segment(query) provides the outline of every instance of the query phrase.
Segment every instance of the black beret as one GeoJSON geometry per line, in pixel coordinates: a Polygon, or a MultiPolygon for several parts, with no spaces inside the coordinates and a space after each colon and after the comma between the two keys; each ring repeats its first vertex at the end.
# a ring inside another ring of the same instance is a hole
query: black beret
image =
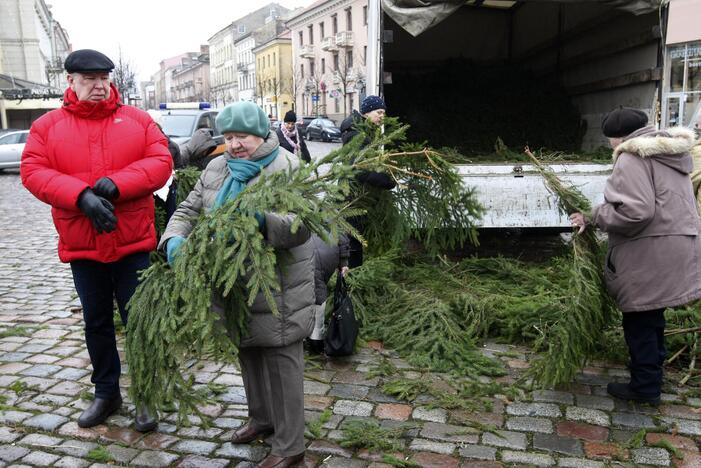
{"type": "Polygon", "coordinates": [[[648,121],[648,116],[643,111],[636,109],[620,107],[608,113],[604,118],[602,122],[602,131],[605,136],[611,138],[617,138],[624,137],[647,125],[648,121]]]}
{"type": "Polygon", "coordinates": [[[111,72],[115,67],[114,63],[105,55],[95,50],[87,49],[83,49],[72,52],[68,55],[64,63],[64,68],[68,73],[81,72],[111,72]]]}
{"type": "Polygon", "coordinates": [[[284,117],[283,121],[286,122],[295,122],[298,120],[294,111],[290,110],[291,111],[287,111],[284,117]]]}

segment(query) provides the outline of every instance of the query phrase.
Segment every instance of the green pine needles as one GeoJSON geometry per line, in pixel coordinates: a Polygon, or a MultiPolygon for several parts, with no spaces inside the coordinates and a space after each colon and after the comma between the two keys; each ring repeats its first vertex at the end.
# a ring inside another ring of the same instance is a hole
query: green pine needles
{"type": "MultiPolygon", "coordinates": [[[[604,337],[604,332],[618,317],[617,310],[606,289],[602,268],[605,257],[605,245],[597,239],[594,229],[589,228],[580,234],[574,234],[572,242],[572,263],[568,278],[569,285],[568,293],[563,299],[562,316],[551,326],[547,328],[536,342],[536,349],[545,349],[545,354],[533,362],[528,374],[534,378],[534,383],[543,387],[551,387],[559,384],[573,381],[576,374],[596,350],[604,337]]],[[[547,188],[558,197],[558,207],[563,214],[578,212],[588,213],[591,209],[589,201],[575,187],[567,186],[550,170],[541,164],[527,148],[526,152],[544,178],[547,188]]]]}
{"type": "MultiPolygon", "coordinates": [[[[406,197],[419,206],[423,203],[437,205],[436,195],[445,196],[444,204],[457,199],[476,206],[462,186],[453,169],[437,155],[387,152],[403,139],[406,127],[395,123],[387,124],[384,133],[370,128],[367,145],[359,138],[313,163],[262,176],[257,183],[246,188],[238,197],[212,212],[201,215],[171,268],[161,261],[143,272],[141,283],[131,301],[126,347],[131,379],[130,396],[136,402],[157,410],[164,402],[177,402],[179,423],[185,422],[188,414],[195,413],[204,418],[198,408],[212,396],[207,388],[195,386],[193,374],[182,365],[191,359],[206,358],[231,361],[236,357],[241,337],[245,335],[249,307],[260,293],[274,314],[278,312],[273,293],[279,289],[276,267],[281,252],[274,250],[259,231],[254,213],[278,213],[295,215],[290,228],[293,234],[303,228],[329,242],[334,242],[342,231],[363,239],[346,219],[366,212],[351,194],[351,186],[356,174],[364,170],[384,171],[400,182],[399,192],[411,190],[417,180],[432,181],[434,194],[426,188],[406,197]],[[213,312],[211,305],[213,297],[224,304],[222,313],[213,312]],[[421,158],[432,160],[423,166],[415,161],[421,158]]],[[[463,215],[453,220],[453,234],[443,237],[425,235],[421,238],[429,246],[466,240],[474,236],[473,217],[463,215]]],[[[405,220],[411,219],[411,230],[440,225],[438,218],[451,209],[444,206],[443,210],[422,211],[413,214],[400,210],[405,220]]]]}

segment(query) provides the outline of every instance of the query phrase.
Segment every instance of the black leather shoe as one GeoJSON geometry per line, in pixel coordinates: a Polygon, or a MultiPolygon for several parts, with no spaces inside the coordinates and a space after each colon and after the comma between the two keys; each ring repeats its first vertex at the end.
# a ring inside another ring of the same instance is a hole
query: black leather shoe
{"type": "Polygon", "coordinates": [[[135,430],[143,433],[152,431],[156,429],[158,423],[156,417],[150,413],[147,407],[143,405],[139,405],[136,409],[135,426],[135,430]]]}
{"type": "Polygon", "coordinates": [[[266,428],[257,428],[253,426],[249,423],[247,423],[234,432],[232,439],[232,443],[237,444],[242,444],[249,443],[260,438],[263,438],[273,433],[273,428],[270,427],[266,428]]]}
{"type": "Polygon", "coordinates": [[[286,468],[304,466],[304,451],[302,453],[294,456],[286,457],[280,457],[270,454],[257,465],[258,468],[286,468]]]}
{"type": "Polygon", "coordinates": [[[122,399],[120,395],[119,395],[111,399],[95,398],[90,407],[83,412],[78,419],[78,426],[82,428],[89,428],[100,424],[112,414],[116,412],[121,407],[122,399]]]}
{"type": "Polygon", "coordinates": [[[654,406],[658,406],[660,403],[660,396],[651,396],[640,394],[631,390],[629,384],[621,383],[609,383],[607,386],[607,391],[610,395],[623,400],[632,401],[639,403],[645,403],[654,406]]]}

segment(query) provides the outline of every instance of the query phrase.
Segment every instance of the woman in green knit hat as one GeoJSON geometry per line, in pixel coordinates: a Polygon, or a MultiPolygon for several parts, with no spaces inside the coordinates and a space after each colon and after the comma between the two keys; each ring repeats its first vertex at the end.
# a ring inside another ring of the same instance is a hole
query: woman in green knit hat
{"type": "MultiPolygon", "coordinates": [[[[272,434],[272,448],[270,454],[257,466],[279,468],[298,465],[304,458],[303,339],[309,335],[313,326],[315,308],[313,246],[309,231],[302,225],[293,233],[291,229],[295,215],[281,213],[261,213],[256,216],[265,238],[278,255],[276,266],[281,289],[273,294],[280,314],[274,316],[261,293],[251,306],[247,332],[241,341],[239,358],[249,411],[249,421],[235,432],[231,442],[238,444],[247,443],[272,434]]],[[[216,118],[217,129],[225,136],[226,152],[209,163],[193,190],[172,215],[158,247],[166,250],[169,264],[175,260],[178,250],[187,239],[201,212],[215,209],[235,197],[247,186],[257,182],[261,174],[286,170],[299,164],[299,159],[280,146],[275,132],[270,132],[268,118],[260,107],[250,102],[237,102],[226,107],[216,118]]],[[[213,297],[213,309],[223,311],[223,301],[213,297]]]]}

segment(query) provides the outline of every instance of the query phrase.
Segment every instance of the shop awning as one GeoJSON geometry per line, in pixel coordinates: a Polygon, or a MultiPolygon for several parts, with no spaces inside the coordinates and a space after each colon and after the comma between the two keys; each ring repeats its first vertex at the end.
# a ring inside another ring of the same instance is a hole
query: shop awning
{"type": "Polygon", "coordinates": [[[398,24],[413,36],[417,36],[440,22],[464,5],[477,5],[495,8],[509,9],[516,3],[537,2],[564,3],[582,3],[593,2],[630,12],[637,15],[656,11],[659,7],[662,0],[523,0],[517,1],[505,0],[382,0],[383,10],[398,24]]]}

